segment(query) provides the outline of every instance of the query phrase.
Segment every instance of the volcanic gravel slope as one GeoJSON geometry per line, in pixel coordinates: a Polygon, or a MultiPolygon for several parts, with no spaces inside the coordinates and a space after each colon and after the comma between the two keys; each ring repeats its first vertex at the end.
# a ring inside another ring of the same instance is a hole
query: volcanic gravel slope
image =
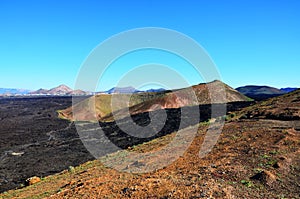
{"type": "MultiPolygon", "coordinates": [[[[203,158],[199,158],[199,151],[208,127],[206,124],[201,125],[192,144],[183,156],[164,168],[151,172],[137,174],[122,172],[104,166],[99,160],[92,161],[76,167],[74,171],[65,171],[57,175],[47,177],[37,184],[20,190],[10,191],[0,195],[4,198],[43,198],[49,196],[49,198],[229,198],[300,198],[300,142],[300,132],[295,130],[300,125],[294,121],[262,120],[244,120],[227,122],[217,143],[211,152],[203,158]]],[[[151,150],[155,150],[167,144],[175,137],[171,134],[127,150],[141,153],[151,150]]],[[[111,154],[122,159],[122,151],[111,154]]],[[[153,157],[149,162],[159,161],[153,157]]],[[[147,164],[147,161],[138,163],[147,164]]]]}

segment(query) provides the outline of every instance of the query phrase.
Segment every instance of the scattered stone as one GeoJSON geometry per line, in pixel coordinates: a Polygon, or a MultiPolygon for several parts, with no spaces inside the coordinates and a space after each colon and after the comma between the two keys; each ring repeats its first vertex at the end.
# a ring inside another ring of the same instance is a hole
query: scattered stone
{"type": "Polygon", "coordinates": [[[23,152],[12,152],[11,155],[16,156],[21,156],[25,153],[23,152]]]}
{"type": "Polygon", "coordinates": [[[76,187],[82,187],[84,184],[85,183],[81,182],[77,184],[76,187]]]}
{"type": "Polygon", "coordinates": [[[69,172],[71,173],[75,173],[75,168],[73,166],[69,166],[68,169],[69,172]]]}
{"type": "Polygon", "coordinates": [[[202,197],[202,198],[207,196],[207,192],[206,191],[202,191],[201,190],[200,197],[202,197]]]}
{"type": "Polygon", "coordinates": [[[251,177],[250,179],[257,180],[264,184],[269,185],[271,185],[275,180],[276,182],[276,176],[270,172],[268,171],[264,171],[264,170],[260,172],[251,177]]]}
{"type": "Polygon", "coordinates": [[[212,163],[211,168],[217,168],[217,167],[214,163],[213,165],[212,163]]]}
{"type": "Polygon", "coordinates": [[[39,177],[35,176],[33,176],[33,177],[26,179],[25,184],[27,186],[29,186],[35,184],[42,181],[41,180],[39,177]]]}
{"type": "Polygon", "coordinates": [[[275,162],[273,166],[273,168],[281,168],[281,164],[279,162],[275,162]]]}
{"type": "Polygon", "coordinates": [[[126,194],[130,189],[126,187],[127,188],[123,188],[122,191],[123,194],[126,194]]]}

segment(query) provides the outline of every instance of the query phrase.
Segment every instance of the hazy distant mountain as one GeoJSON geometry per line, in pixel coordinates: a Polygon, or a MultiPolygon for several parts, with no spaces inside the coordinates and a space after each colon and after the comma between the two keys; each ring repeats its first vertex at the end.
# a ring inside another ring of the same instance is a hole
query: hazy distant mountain
{"type": "Polygon", "coordinates": [[[65,85],[60,85],[57,87],[53,88],[48,91],[48,94],[53,95],[60,95],[67,94],[73,91],[72,89],[65,85]]]}
{"type": "Polygon", "coordinates": [[[24,89],[20,89],[4,88],[0,88],[0,94],[27,94],[31,91],[30,90],[24,89]]]}
{"type": "Polygon", "coordinates": [[[67,86],[63,84],[49,90],[43,89],[42,88],[36,91],[31,92],[28,94],[37,95],[86,95],[90,93],[80,90],[73,90],[67,86]]]}
{"type": "Polygon", "coordinates": [[[105,93],[110,94],[116,93],[123,94],[127,94],[140,92],[142,91],[137,90],[133,87],[114,87],[106,91],[105,92],[105,93]]]}
{"type": "Polygon", "coordinates": [[[245,86],[237,88],[236,89],[236,90],[245,95],[253,99],[258,100],[262,100],[282,95],[288,92],[288,90],[283,90],[276,88],[267,86],[263,86],[249,85],[250,86],[245,86]]]}
{"type": "Polygon", "coordinates": [[[31,94],[36,95],[34,94],[42,95],[46,95],[48,91],[49,90],[43,89],[41,87],[41,89],[34,91],[33,91],[28,94],[31,94]]]}
{"type": "Polygon", "coordinates": [[[86,92],[81,90],[71,90],[73,91],[66,93],[69,95],[86,95],[90,94],[90,92],[86,92]]]}
{"type": "Polygon", "coordinates": [[[145,91],[147,92],[161,92],[166,90],[162,88],[157,88],[159,89],[151,89],[145,91]]]}
{"type": "Polygon", "coordinates": [[[286,93],[288,93],[296,90],[299,88],[294,88],[289,87],[285,88],[281,88],[280,90],[286,93]]]}

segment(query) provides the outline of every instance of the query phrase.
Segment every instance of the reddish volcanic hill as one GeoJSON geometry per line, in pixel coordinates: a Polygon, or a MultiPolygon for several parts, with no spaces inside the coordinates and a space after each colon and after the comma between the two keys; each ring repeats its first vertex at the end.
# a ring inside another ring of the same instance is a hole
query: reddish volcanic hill
{"type": "Polygon", "coordinates": [[[73,90],[67,86],[63,84],[49,90],[46,89],[42,89],[42,88],[36,91],[31,92],[28,94],[35,95],[69,95],[67,96],[76,95],[86,95],[90,93],[80,90],[73,90]]]}
{"type": "Polygon", "coordinates": [[[65,85],[60,85],[57,87],[53,88],[48,91],[48,94],[54,94],[52,95],[59,94],[65,94],[69,93],[73,91],[72,89],[65,85]]]}
{"type": "Polygon", "coordinates": [[[110,121],[114,120],[111,107],[114,107],[114,115],[120,118],[128,112],[128,106],[127,102],[129,102],[129,109],[131,114],[141,113],[160,109],[171,108],[177,108],[187,106],[191,106],[208,104],[233,102],[242,101],[250,101],[247,97],[225,84],[219,81],[214,81],[206,84],[201,84],[186,88],[171,91],[165,91],[154,93],[117,94],[107,95],[109,94],[101,94],[90,98],[64,110],[59,111],[60,117],[71,120],[91,120],[110,121]]]}

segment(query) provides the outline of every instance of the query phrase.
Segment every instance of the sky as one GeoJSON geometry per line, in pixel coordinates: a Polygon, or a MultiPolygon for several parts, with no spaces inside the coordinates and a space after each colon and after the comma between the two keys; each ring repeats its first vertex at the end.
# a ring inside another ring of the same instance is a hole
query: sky
{"type": "MultiPolygon", "coordinates": [[[[147,27],[157,27],[171,29],[186,35],[200,44],[209,55],[217,67],[222,81],[234,88],[245,85],[267,85],[280,88],[285,87],[300,87],[300,36],[300,1],[296,0],[195,0],[178,1],[170,0],[113,0],[109,1],[99,0],[92,1],[66,0],[62,1],[56,0],[0,0],[0,88],[24,88],[34,90],[41,88],[49,89],[63,83],[73,88],[83,63],[88,59],[93,49],[112,36],[131,29],[147,27]]],[[[97,89],[106,90],[116,85],[119,79],[139,64],[157,63],[167,65],[182,75],[189,84],[197,84],[204,80],[195,74],[191,65],[184,60],[165,52],[147,51],[138,52],[133,56],[118,60],[118,64],[108,70],[105,77],[99,80],[97,89]]]]}

